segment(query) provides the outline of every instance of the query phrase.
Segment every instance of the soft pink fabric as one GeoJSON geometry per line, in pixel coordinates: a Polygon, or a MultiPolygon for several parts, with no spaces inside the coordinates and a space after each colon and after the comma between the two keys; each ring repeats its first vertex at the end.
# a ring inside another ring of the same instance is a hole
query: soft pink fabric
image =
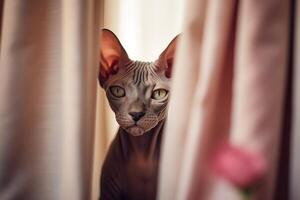
{"type": "Polygon", "coordinates": [[[240,199],[235,188],[231,188],[219,179],[212,176],[210,168],[208,164],[215,146],[222,140],[228,140],[233,144],[250,152],[261,152],[270,167],[265,176],[261,181],[261,185],[255,195],[255,199],[273,200],[275,178],[277,170],[277,162],[283,110],[285,82],[288,62],[288,50],[290,9],[290,0],[267,0],[263,1],[255,0],[229,0],[225,1],[213,0],[188,0],[184,33],[180,43],[174,69],[169,116],[166,130],[163,150],[159,193],[159,199],[188,199],[192,200],[197,199],[205,200],[210,199],[240,199]]]}
{"type": "Polygon", "coordinates": [[[227,144],[218,148],[215,153],[213,157],[212,163],[212,167],[215,173],[219,176],[224,178],[235,186],[239,188],[246,188],[254,186],[258,182],[262,179],[262,177],[266,174],[267,166],[266,160],[262,154],[249,152],[241,148],[238,148],[228,144],[227,144]]]}

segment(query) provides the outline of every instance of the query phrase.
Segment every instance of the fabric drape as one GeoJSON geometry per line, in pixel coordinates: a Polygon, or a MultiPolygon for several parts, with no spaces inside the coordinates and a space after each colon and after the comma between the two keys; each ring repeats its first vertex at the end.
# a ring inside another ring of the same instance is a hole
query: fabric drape
{"type": "Polygon", "coordinates": [[[0,199],[29,199],[33,200],[48,199],[90,199],[91,193],[96,101],[96,96],[99,36],[99,1],[95,0],[80,1],[76,0],[69,1],[47,0],[42,1],[36,0],[4,0],[2,24],[0,70],[0,199]]]}
{"type": "Polygon", "coordinates": [[[297,0],[295,4],[294,3],[296,13],[295,14],[295,39],[293,43],[293,51],[294,49],[293,57],[294,67],[292,71],[291,76],[293,78],[292,85],[292,124],[290,141],[291,141],[289,146],[290,152],[290,173],[288,174],[290,177],[288,184],[289,188],[288,189],[290,195],[289,196],[291,200],[296,200],[300,198],[300,192],[299,188],[300,182],[300,159],[299,155],[300,149],[300,94],[300,21],[296,19],[300,19],[300,4],[299,0],[297,0]]]}
{"type": "Polygon", "coordinates": [[[274,199],[277,171],[277,165],[284,111],[286,80],[288,67],[290,30],[290,11],[291,1],[269,1],[233,0],[229,1],[205,0],[187,0],[186,5],[186,13],[183,38],[179,43],[173,78],[170,107],[163,147],[162,162],[160,173],[159,193],[158,197],[162,200],[167,199],[242,199],[237,189],[224,180],[215,176],[211,169],[210,160],[216,147],[222,143],[227,142],[251,152],[262,153],[266,159],[269,168],[261,187],[255,193],[255,199],[274,199]]]}

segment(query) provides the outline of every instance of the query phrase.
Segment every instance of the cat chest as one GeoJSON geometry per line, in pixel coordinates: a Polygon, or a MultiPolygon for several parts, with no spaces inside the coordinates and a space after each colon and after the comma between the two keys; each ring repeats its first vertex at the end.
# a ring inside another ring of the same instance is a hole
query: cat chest
{"type": "Polygon", "coordinates": [[[158,160],[157,158],[145,159],[138,157],[132,157],[127,164],[125,172],[125,185],[129,199],[155,199],[156,190],[157,184],[158,164],[158,160]]]}

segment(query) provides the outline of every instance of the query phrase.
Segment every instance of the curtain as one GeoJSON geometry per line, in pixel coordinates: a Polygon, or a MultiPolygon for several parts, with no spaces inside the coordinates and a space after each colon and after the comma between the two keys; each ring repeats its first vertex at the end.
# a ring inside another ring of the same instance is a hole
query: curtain
{"type": "Polygon", "coordinates": [[[104,4],[104,27],[110,29],[117,35],[125,49],[131,58],[135,60],[148,61],[155,61],[169,43],[176,35],[180,33],[182,29],[184,4],[185,0],[166,0],[162,1],[158,0],[149,0],[145,1],[133,0],[106,0],[104,4]]]}
{"type": "MultiPolygon", "coordinates": [[[[159,182],[159,199],[192,199],[242,199],[238,189],[223,178],[215,175],[210,164],[216,147],[225,142],[250,152],[260,152],[266,160],[268,168],[260,187],[256,189],[253,199],[287,199],[287,194],[281,193],[281,188],[277,186],[280,182],[282,165],[288,166],[284,161],[280,160],[283,150],[288,150],[290,146],[284,146],[281,139],[289,134],[288,108],[288,91],[291,62],[292,26],[292,1],[269,0],[265,1],[239,0],[222,1],[214,0],[187,0],[185,12],[184,33],[178,46],[172,85],[170,106],[166,131],[163,144],[159,182]]],[[[299,128],[294,119],[293,142],[294,159],[299,160],[296,156],[299,144],[299,128]]],[[[299,199],[296,189],[298,180],[299,161],[293,164],[293,173],[296,177],[292,179],[294,199],[299,199]]],[[[295,85],[294,90],[298,90],[295,98],[299,98],[299,87],[295,85]]],[[[295,110],[294,116],[299,118],[298,114],[295,110]]],[[[298,105],[299,99],[293,103],[298,105]]]]}
{"type": "MultiPolygon", "coordinates": [[[[291,133],[292,133],[290,137],[291,141],[289,144],[290,150],[291,155],[290,156],[291,163],[290,170],[292,171],[288,174],[291,178],[288,184],[290,186],[289,191],[290,195],[290,199],[295,200],[300,198],[300,192],[299,188],[300,182],[300,159],[299,155],[300,149],[300,122],[299,124],[300,118],[300,21],[295,19],[295,40],[293,48],[295,52],[293,55],[294,67],[292,71],[291,76],[293,80],[291,89],[293,94],[292,97],[292,103],[291,101],[292,107],[291,111],[292,113],[292,124],[291,133]]],[[[300,4],[299,0],[297,0],[294,6],[295,11],[296,9],[295,18],[300,20],[300,4]]]]}
{"type": "Polygon", "coordinates": [[[2,20],[0,67],[0,194],[0,200],[17,199],[45,200],[62,199],[90,199],[92,187],[93,153],[95,133],[96,96],[99,36],[100,0],[88,0],[84,1],[76,0],[40,0],[5,0],[3,5],[2,20]]]}

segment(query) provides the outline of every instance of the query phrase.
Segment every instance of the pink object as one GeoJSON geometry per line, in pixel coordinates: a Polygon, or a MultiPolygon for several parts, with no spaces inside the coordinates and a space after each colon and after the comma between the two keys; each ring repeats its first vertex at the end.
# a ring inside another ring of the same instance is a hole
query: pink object
{"type": "Polygon", "coordinates": [[[234,185],[243,188],[252,186],[258,182],[265,174],[267,169],[266,161],[264,157],[260,154],[251,153],[240,148],[235,147],[230,145],[224,145],[218,149],[213,157],[213,169],[217,175],[221,176],[226,179],[234,185]]]}

